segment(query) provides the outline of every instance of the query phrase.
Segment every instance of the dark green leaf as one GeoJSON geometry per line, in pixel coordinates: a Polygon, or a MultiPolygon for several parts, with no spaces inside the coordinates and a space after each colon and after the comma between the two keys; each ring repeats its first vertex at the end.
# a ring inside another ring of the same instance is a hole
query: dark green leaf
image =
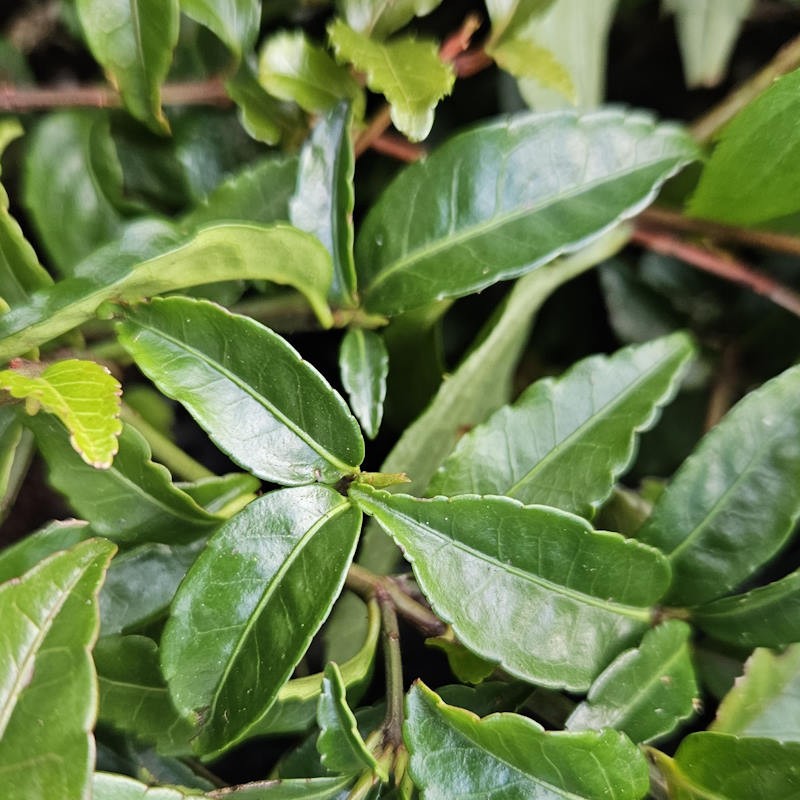
{"type": "Polygon", "coordinates": [[[351,329],[345,336],[342,342],[339,357],[339,361],[342,383],[349,396],[350,404],[364,431],[369,438],[374,438],[377,434],[383,415],[383,404],[386,392],[386,381],[389,365],[387,352],[382,338],[374,332],[361,329],[351,329]]]}
{"type": "Polygon", "coordinates": [[[760,648],[756,649],[746,663],[744,673],[725,697],[717,710],[717,715],[709,730],[743,736],[762,737],[783,741],[800,742],[800,644],[795,644],[780,653],[760,648]]]}
{"type": "Polygon", "coordinates": [[[158,131],[167,131],[169,126],[161,108],[160,87],[167,75],[172,58],[172,52],[178,40],[179,20],[179,0],[87,0],[77,0],[76,7],[88,44],[94,56],[103,67],[109,80],[117,87],[131,114],[158,131]]]}
{"type": "Polygon", "coordinates": [[[392,314],[446,297],[461,296],[521,274],[586,245],[648,204],[663,181],[696,156],[696,148],[686,134],[671,125],[657,125],[645,114],[606,110],[589,114],[522,115],[480,126],[451,140],[424,161],[406,168],[388,187],[368,215],[356,241],[356,261],[368,311],[392,314]]]}
{"type": "Polygon", "coordinates": [[[658,600],[669,584],[669,566],[657,551],[615,534],[594,532],[584,519],[546,507],[525,506],[509,498],[472,496],[427,500],[382,492],[354,483],[349,493],[364,511],[374,516],[404,551],[422,590],[441,619],[451,623],[458,640],[482,657],[496,662],[513,675],[541,685],[583,691],[609,662],[647,629],[651,614],[648,606],[658,600]]]}
{"type": "Polygon", "coordinates": [[[341,306],[355,306],[356,277],[353,257],[354,157],[350,129],[351,116],[348,104],[340,103],[315,126],[300,155],[296,188],[290,204],[290,218],[293,225],[315,235],[325,246],[333,259],[333,280],[329,295],[332,303],[341,306]]]}
{"type": "Polygon", "coordinates": [[[782,800],[793,800],[800,792],[800,743],[782,744],[773,740],[757,738],[740,738],[724,734],[702,732],[693,734],[683,740],[673,760],[658,751],[650,751],[669,789],[669,797],[675,800],[782,800]]]}
{"type": "Polygon", "coordinates": [[[515,800],[519,798],[545,798],[555,800],[640,800],[646,793],[649,785],[647,765],[641,753],[623,734],[610,730],[600,733],[547,732],[533,720],[512,714],[496,714],[481,720],[472,713],[444,704],[436,694],[418,681],[407,696],[407,720],[404,733],[411,755],[411,774],[426,800],[451,800],[455,797],[479,797],[483,800],[515,800]]]}
{"type": "Polygon", "coordinates": [[[348,25],[355,30],[376,39],[382,39],[404,26],[416,16],[425,16],[441,4],[441,0],[338,0],[338,8],[348,25]]]}
{"type": "Polygon", "coordinates": [[[314,368],[302,360],[297,352],[276,334],[248,318],[236,316],[211,303],[171,297],[134,309],[120,328],[120,338],[143,371],[169,396],[182,402],[213,439],[233,459],[261,478],[290,485],[318,481],[335,483],[340,477],[357,471],[363,457],[363,442],[356,422],[341,399],[314,368]]]}
{"type": "Polygon", "coordinates": [[[692,605],[716,599],[741,582],[779,550],[793,529],[800,512],[800,494],[795,490],[800,476],[800,407],[795,401],[800,389],[800,366],[788,370],[739,402],[716,428],[706,435],[656,503],[651,517],[638,534],[639,540],[657,547],[669,556],[675,578],[667,602],[692,605]]]}
{"type": "Polygon", "coordinates": [[[457,641],[450,631],[446,635],[426,639],[426,645],[439,649],[446,655],[451,672],[459,680],[465,683],[479,684],[495,672],[495,664],[477,656],[457,641]]]}
{"type": "Polygon", "coordinates": [[[162,466],[151,461],[150,449],[143,437],[131,427],[125,426],[119,440],[119,450],[112,466],[106,470],[97,470],[85,464],[69,445],[66,432],[59,423],[50,418],[38,416],[28,421],[49,468],[49,478],[54,487],[65,495],[74,509],[91,524],[94,531],[113,540],[129,543],[162,541],[168,544],[185,543],[207,535],[222,519],[208,513],[171,483],[169,472],[162,466]]]}
{"type": "Polygon", "coordinates": [[[356,544],[361,516],[340,494],[325,486],[309,486],[272,492],[247,506],[215,534],[184,580],[176,596],[162,642],[162,663],[173,700],[183,716],[192,716],[202,729],[195,743],[203,754],[218,753],[240,740],[264,717],[338,596],[356,544]]]}
{"type": "Polygon", "coordinates": [[[261,4],[256,0],[215,0],[211,3],[206,0],[180,0],[181,9],[187,16],[208,28],[225,43],[237,57],[242,57],[255,43],[260,28],[261,4]]]}
{"type": "Polygon", "coordinates": [[[636,743],[650,741],[672,731],[680,722],[691,715],[699,698],[688,645],[690,630],[685,623],[673,619],[646,633],[639,647],[621,654],[599,677],[592,686],[586,700],[577,707],[567,721],[566,729],[573,730],[613,728],[623,731],[636,743]]]}
{"type": "Polygon", "coordinates": [[[45,560],[18,580],[5,583],[0,589],[0,617],[3,621],[3,634],[0,649],[0,762],[5,790],[12,789],[14,798],[78,798],[87,796],[94,759],[92,731],[96,710],[94,672],[89,650],[97,635],[98,621],[96,595],[115,547],[110,542],[92,538],[45,560]]]}
{"type": "Polygon", "coordinates": [[[513,406],[501,408],[485,423],[466,434],[429,485],[428,494],[503,494],[527,504],[549,505],[590,517],[609,495],[618,477],[627,469],[634,455],[637,434],[655,424],[661,407],[675,394],[683,368],[694,350],[690,340],[682,333],[647,344],[623,349],[612,357],[596,356],[580,362],[559,379],[544,379],[530,386],[513,406]]]}
{"type": "Polygon", "coordinates": [[[795,124],[797,95],[800,90],[800,69],[776,80],[767,90],[743,109],[724,129],[710,160],[703,171],[696,191],[689,204],[690,214],[733,224],[752,224],[796,212],[800,207],[800,180],[797,166],[800,162],[800,132],[795,124]]]}

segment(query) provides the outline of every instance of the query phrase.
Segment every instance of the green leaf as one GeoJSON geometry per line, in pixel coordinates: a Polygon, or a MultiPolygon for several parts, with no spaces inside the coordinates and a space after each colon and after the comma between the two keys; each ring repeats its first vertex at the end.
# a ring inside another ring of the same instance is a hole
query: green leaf
{"type": "Polygon", "coordinates": [[[742,399],[719,424],[704,437],[655,504],[652,515],[639,532],[638,539],[667,553],[673,569],[673,585],[666,600],[671,604],[695,605],[718,598],[750,575],[777,552],[792,532],[800,512],[800,495],[795,491],[800,475],[800,408],[795,401],[800,388],[800,368],[795,366],[742,399]]]}
{"type": "Polygon", "coordinates": [[[656,423],[661,406],[669,402],[676,390],[685,364],[694,351],[690,339],[684,334],[676,334],[644,345],[626,348],[610,357],[596,356],[579,362],[558,380],[543,379],[530,386],[513,406],[502,407],[487,422],[463,436],[428,488],[428,494],[503,494],[525,503],[548,505],[590,517],[608,497],[618,477],[628,468],[634,455],[637,434],[656,423]]]}
{"type": "Polygon", "coordinates": [[[673,619],[646,633],[639,647],[621,654],[598,678],[590,689],[587,699],[576,707],[566,723],[566,729],[573,730],[613,728],[624,732],[636,743],[651,741],[674,730],[680,722],[691,716],[699,699],[689,648],[690,627],[682,622],[673,619]]]}
{"type": "Polygon", "coordinates": [[[341,19],[335,19],[328,27],[328,35],[338,61],[351,63],[359,71],[365,73],[367,86],[374,92],[384,94],[391,107],[391,119],[396,128],[414,142],[426,138],[433,125],[435,107],[440,100],[451,93],[455,80],[455,74],[451,65],[440,60],[436,43],[426,40],[418,40],[411,36],[396,37],[387,43],[377,42],[351,28],[341,19]]]}
{"type": "Polygon", "coordinates": [[[479,684],[495,672],[495,665],[477,656],[462,645],[452,636],[452,631],[442,636],[432,637],[425,640],[426,645],[439,649],[446,655],[451,672],[459,680],[465,683],[479,684]]]}
{"type": "Polygon", "coordinates": [[[783,744],[769,739],[753,738],[739,738],[725,734],[703,732],[690,735],[683,740],[673,760],[658,751],[650,752],[669,789],[669,797],[675,800],[777,800],[792,800],[800,789],[800,776],[796,767],[800,761],[800,743],[783,744]]]}
{"type": "Polygon", "coordinates": [[[34,567],[45,558],[57,552],[71,548],[87,538],[89,531],[87,522],[78,520],[53,521],[52,522],[8,547],[0,551],[0,584],[17,577],[34,567]]]}
{"type": "Polygon", "coordinates": [[[112,0],[77,0],[76,8],[91,52],[103,67],[108,78],[119,91],[131,114],[157,131],[169,131],[169,125],[161,108],[160,87],[168,73],[179,30],[179,0],[112,0]]]}
{"type": "Polygon", "coordinates": [[[214,475],[191,482],[180,482],[175,485],[187,494],[209,513],[227,516],[232,516],[231,507],[237,511],[253,499],[261,486],[261,482],[252,475],[245,473],[231,473],[221,476],[214,475]]]}
{"type": "Polygon", "coordinates": [[[800,69],[777,80],[762,94],[743,109],[722,131],[720,139],[703,171],[697,188],[689,203],[688,210],[691,215],[713,219],[732,224],[750,225],[793,213],[800,209],[800,180],[796,166],[800,163],[800,132],[795,124],[797,95],[800,90],[800,69]]]}
{"type": "Polygon", "coordinates": [[[143,437],[131,427],[125,425],[119,440],[119,450],[111,467],[106,470],[96,470],[86,465],[70,448],[64,430],[54,419],[38,416],[27,421],[36,437],[39,448],[48,465],[50,483],[67,497],[71,505],[82,517],[90,522],[95,532],[119,542],[131,543],[161,541],[170,544],[190,542],[206,534],[220,523],[221,519],[205,511],[187,495],[175,487],[166,468],[151,461],[150,449],[143,437]]]}
{"type": "Polygon", "coordinates": [[[353,329],[348,331],[342,341],[339,356],[339,366],[343,385],[349,396],[350,404],[364,431],[369,438],[375,438],[380,427],[383,414],[383,405],[386,393],[386,382],[389,366],[388,355],[382,338],[374,332],[361,329],[353,329]]]}
{"type": "Polygon", "coordinates": [[[101,638],[94,649],[94,659],[98,675],[99,699],[99,720],[108,724],[145,742],[154,743],[163,755],[191,753],[189,741],[194,732],[193,727],[177,713],[171,702],[166,684],[161,673],[156,642],[144,636],[113,636],[101,638]]]}
{"type": "Polygon", "coordinates": [[[744,675],[740,677],[719,706],[716,717],[709,730],[720,733],[728,733],[741,736],[762,737],[782,741],[800,742],[800,644],[794,644],[781,653],[761,648],[756,649],[745,664],[744,675]]]}
{"type": "Polygon", "coordinates": [[[100,539],[92,539],[50,557],[16,581],[10,581],[0,587],[0,617],[3,621],[3,635],[0,647],[0,767],[5,787],[13,787],[14,796],[20,798],[54,797],[77,798],[86,796],[94,760],[92,731],[96,710],[93,667],[89,651],[97,635],[98,621],[96,595],[107,565],[115,549],[111,543],[100,539]]]}
{"type": "Polygon", "coordinates": [[[213,536],[179,588],[162,640],[162,663],[173,700],[183,716],[192,716],[202,729],[196,741],[198,751],[206,755],[217,754],[243,738],[263,718],[325,618],[340,591],[355,548],[360,525],[360,514],[339,493],[321,485],[275,491],[246,506],[213,536]]]}
{"type": "Polygon", "coordinates": [[[746,648],[761,646],[766,647],[777,647],[800,640],[800,569],[781,579],[743,594],[722,598],[692,611],[692,622],[716,639],[746,648]]]}
{"type": "Polygon", "coordinates": [[[118,437],[123,425],[119,419],[121,386],[106,367],[91,361],[69,359],[44,366],[38,363],[17,361],[11,369],[0,371],[0,390],[6,390],[13,398],[24,399],[27,412],[34,415],[41,409],[56,416],[69,431],[71,445],[86,463],[95,468],[104,469],[109,468],[118,449],[118,437]]]}
{"type": "Polygon", "coordinates": [[[538,44],[530,38],[517,37],[503,42],[487,51],[503,70],[518,78],[533,78],[545,88],[559,93],[574,104],[577,98],[575,88],[569,72],[557,59],[550,49],[538,44]]]}
{"type": "Polygon", "coordinates": [[[425,16],[441,4],[441,0],[338,0],[337,4],[339,12],[345,20],[349,27],[374,39],[382,39],[404,26],[415,17],[425,16]]]}
{"type": "Polygon", "coordinates": [[[544,12],[552,5],[554,0],[487,0],[486,5],[491,24],[491,34],[490,41],[492,45],[512,37],[527,25],[530,21],[544,12]]]}
{"type": "Polygon", "coordinates": [[[411,755],[410,769],[415,782],[427,800],[449,800],[454,797],[478,797],[488,800],[510,800],[522,797],[573,800],[585,798],[595,800],[640,800],[647,793],[649,782],[646,762],[635,746],[621,733],[609,730],[601,733],[547,732],[533,720],[513,714],[495,714],[482,720],[465,710],[447,705],[422,683],[416,682],[407,695],[407,720],[404,733],[411,755]]]}
{"type": "Polygon", "coordinates": [[[182,403],[223,451],[242,466],[262,478],[289,485],[317,482],[335,483],[341,476],[357,472],[364,455],[363,442],[356,422],[341,399],[314,368],[300,358],[299,354],[282,338],[249,318],[236,316],[205,301],[172,298],[155,301],[132,311],[120,328],[120,339],[142,369],[164,393],[182,403]]]}
{"type": "Polygon", "coordinates": [[[206,797],[204,792],[166,787],[148,786],[127,776],[98,772],[92,777],[92,800],[181,800],[188,797],[206,797]]]}
{"type": "MultiPolygon", "coordinates": [[[[322,689],[323,673],[292,679],[281,687],[274,704],[264,718],[252,731],[252,735],[298,734],[308,729],[316,717],[317,705],[322,689]]],[[[380,634],[380,612],[376,602],[372,601],[367,605],[368,612],[367,633],[360,649],[339,668],[344,685],[352,702],[357,702],[367,687],[372,674],[377,645],[380,634]]]]}
{"type": "Polygon", "coordinates": [[[363,90],[345,67],[337,65],[325,49],[311,42],[302,31],[283,32],[273,35],[265,41],[260,51],[258,79],[267,92],[283,100],[294,102],[309,113],[323,113],[332,109],[344,98],[353,102],[355,116],[362,116],[365,103],[363,90]]]}
{"type": "Polygon", "coordinates": [[[317,741],[317,748],[321,755],[322,764],[331,772],[339,774],[353,774],[367,769],[375,771],[383,781],[388,781],[388,776],[378,763],[359,733],[355,717],[347,703],[343,678],[335,662],[329,662],[325,668],[322,689],[318,704],[317,716],[320,732],[317,741]]]}
{"type": "Polygon", "coordinates": [[[356,483],[350,487],[350,497],[394,538],[412,565],[418,583],[439,617],[451,624],[458,640],[483,658],[498,662],[508,673],[540,685],[583,692],[618,653],[633,643],[647,628],[652,614],[648,606],[657,601],[669,585],[669,567],[657,551],[615,534],[594,532],[587,522],[573,515],[540,506],[525,506],[509,498],[467,496],[448,499],[422,500],[405,495],[393,495],[356,483]]]}
{"type": "Polygon", "coordinates": [[[716,86],[724,77],[729,60],[740,31],[754,4],[753,0],[664,0],[663,7],[676,15],[676,24],[686,83],[691,88],[716,86]]]}
{"type": "Polygon", "coordinates": [[[261,18],[261,4],[256,0],[186,0],[180,0],[181,11],[189,17],[212,31],[219,39],[223,41],[238,58],[243,57],[254,44],[258,36],[261,18]]]}
{"type": "Polygon", "coordinates": [[[24,429],[22,420],[17,408],[10,406],[0,407],[0,524],[5,518],[13,504],[25,478],[33,456],[34,447],[32,434],[24,429]]]}
{"type": "Polygon", "coordinates": [[[23,202],[29,211],[39,237],[51,260],[62,274],[71,274],[73,267],[94,250],[117,236],[124,222],[118,209],[122,195],[123,175],[111,136],[107,115],[82,111],[64,111],[48,114],[30,133],[24,164],[23,202]]]}
{"type": "Polygon", "coordinates": [[[391,315],[441,298],[463,296],[546,264],[558,256],[584,247],[625,219],[636,214],[650,202],[661,183],[696,156],[695,146],[684,132],[671,125],[657,125],[645,114],[605,110],[579,116],[568,112],[545,115],[524,114],[479,126],[455,137],[423,161],[406,168],[392,181],[369,212],[356,240],[356,261],[368,311],[391,315]]]}
{"type": "Polygon", "coordinates": [[[333,280],[329,295],[332,303],[339,306],[356,306],[356,276],[353,256],[354,156],[350,130],[351,115],[348,104],[340,103],[316,125],[300,154],[296,189],[290,204],[290,219],[294,226],[315,235],[325,246],[333,259],[333,280]]]}

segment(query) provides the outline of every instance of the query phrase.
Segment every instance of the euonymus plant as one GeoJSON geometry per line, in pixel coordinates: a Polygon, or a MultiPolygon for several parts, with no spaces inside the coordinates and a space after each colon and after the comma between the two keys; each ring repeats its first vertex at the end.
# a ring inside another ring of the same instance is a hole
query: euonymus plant
{"type": "MultiPolygon", "coordinates": [[[[800,242],[800,74],[797,42],[721,103],[689,129],[649,111],[601,103],[607,34],[613,22],[643,26],[655,3],[552,1],[312,0],[64,0],[40,19],[38,4],[20,7],[0,44],[0,99],[10,113],[0,119],[8,191],[0,190],[0,517],[6,523],[0,558],[0,796],[9,800],[222,800],[531,798],[776,800],[800,797],[800,572],[792,539],[800,512],[800,301],[791,286],[800,242]],[[65,83],[50,86],[35,52],[58,41],[65,83]]],[[[720,81],[739,29],[758,3],[671,0],[689,85],[720,81]]]]}

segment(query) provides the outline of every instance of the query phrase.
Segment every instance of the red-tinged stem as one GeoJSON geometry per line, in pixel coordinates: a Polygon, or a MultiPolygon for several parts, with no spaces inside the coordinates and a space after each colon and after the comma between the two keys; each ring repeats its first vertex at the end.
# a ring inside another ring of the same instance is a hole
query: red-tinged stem
{"type": "Polygon", "coordinates": [[[371,143],[372,150],[405,162],[412,163],[419,160],[425,156],[426,152],[425,148],[420,145],[413,143],[402,137],[388,133],[384,133],[371,143]]]}

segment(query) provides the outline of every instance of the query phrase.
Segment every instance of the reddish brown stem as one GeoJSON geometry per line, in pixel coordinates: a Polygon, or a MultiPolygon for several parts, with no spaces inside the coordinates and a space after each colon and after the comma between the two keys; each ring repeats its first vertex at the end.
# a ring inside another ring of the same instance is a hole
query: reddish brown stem
{"type": "Polygon", "coordinates": [[[688,243],[670,234],[640,226],[633,233],[631,240],[652,251],[677,258],[700,269],[746,287],[758,294],[766,297],[795,315],[800,316],[800,295],[768,276],[754,270],[742,262],[727,255],[688,243]]]}
{"type": "Polygon", "coordinates": [[[486,52],[483,48],[479,48],[460,54],[454,61],[454,68],[458,77],[463,78],[470,77],[493,65],[494,61],[486,52]]]}
{"type": "Polygon", "coordinates": [[[402,161],[410,163],[414,162],[424,157],[426,153],[425,148],[417,144],[413,143],[402,137],[388,133],[384,133],[371,143],[371,147],[376,151],[402,161]]]}
{"type": "Polygon", "coordinates": [[[729,343],[722,351],[719,364],[710,395],[705,422],[705,431],[709,430],[720,421],[735,402],[738,382],[738,346],[734,343],[729,343]]]}
{"type": "Polygon", "coordinates": [[[469,48],[473,34],[481,27],[481,19],[479,15],[475,14],[469,14],[464,21],[459,29],[445,39],[440,48],[439,53],[441,60],[451,62],[458,56],[469,48]]]}

